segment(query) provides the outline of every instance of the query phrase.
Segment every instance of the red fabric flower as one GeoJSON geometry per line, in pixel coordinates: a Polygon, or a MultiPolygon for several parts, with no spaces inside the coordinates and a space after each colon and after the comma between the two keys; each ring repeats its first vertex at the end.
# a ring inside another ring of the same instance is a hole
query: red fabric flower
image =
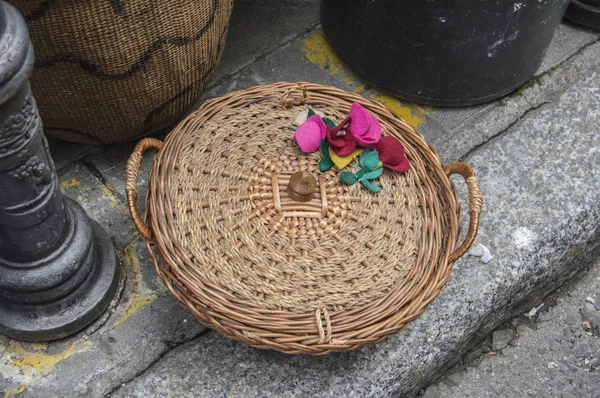
{"type": "Polygon", "coordinates": [[[405,172],[409,170],[410,165],[405,156],[403,145],[395,138],[391,136],[385,136],[380,139],[377,145],[376,149],[379,155],[379,159],[383,164],[383,166],[392,170],[399,172],[405,172]]]}
{"type": "Polygon", "coordinates": [[[340,156],[344,156],[348,155],[353,152],[356,147],[356,139],[350,130],[346,128],[350,120],[350,117],[347,117],[342,123],[334,128],[327,126],[327,139],[329,143],[330,147],[336,154],[340,156]]]}

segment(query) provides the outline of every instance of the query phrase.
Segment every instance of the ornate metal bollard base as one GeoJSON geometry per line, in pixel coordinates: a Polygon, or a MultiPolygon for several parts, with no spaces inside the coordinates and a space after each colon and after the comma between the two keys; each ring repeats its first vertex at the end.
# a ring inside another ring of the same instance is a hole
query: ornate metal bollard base
{"type": "Polygon", "coordinates": [[[33,65],[33,52],[24,20],[14,8],[0,0],[0,332],[18,339],[36,341],[57,339],[75,333],[91,323],[106,309],[118,286],[119,268],[113,243],[103,229],[95,222],[89,219],[82,207],[74,201],[62,195],[36,106],[28,82],[33,65]]]}

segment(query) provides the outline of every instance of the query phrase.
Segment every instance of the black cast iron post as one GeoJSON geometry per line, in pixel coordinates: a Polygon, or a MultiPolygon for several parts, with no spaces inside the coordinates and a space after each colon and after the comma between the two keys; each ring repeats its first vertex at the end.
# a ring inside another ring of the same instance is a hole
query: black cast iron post
{"type": "Polygon", "coordinates": [[[28,81],[33,67],[33,50],[25,22],[16,9],[0,0],[0,332],[18,339],[33,341],[53,340],[75,333],[91,323],[106,309],[117,288],[119,277],[119,268],[113,243],[103,229],[89,218],[81,206],[61,193],[53,161],[50,155],[37,109],[28,81]]]}

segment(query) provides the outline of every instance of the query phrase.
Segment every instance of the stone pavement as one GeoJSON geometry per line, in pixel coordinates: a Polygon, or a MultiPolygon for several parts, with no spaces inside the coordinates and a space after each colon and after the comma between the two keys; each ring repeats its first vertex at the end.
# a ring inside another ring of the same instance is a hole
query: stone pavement
{"type": "MultiPolygon", "coordinates": [[[[19,342],[0,335],[0,396],[38,397],[167,396],[241,396],[412,396],[429,385],[494,329],[527,310],[597,257],[600,252],[600,153],[600,44],[598,34],[563,23],[558,30],[537,76],[522,89],[494,103],[462,109],[438,109],[405,103],[366,85],[352,74],[330,50],[318,25],[317,2],[242,2],[235,4],[228,45],[218,72],[204,99],[253,85],[278,81],[306,80],[338,86],[380,101],[418,128],[435,147],[445,163],[461,159],[471,164],[477,173],[486,199],[478,242],[490,247],[495,257],[488,265],[471,256],[457,262],[450,281],[424,315],[400,333],[379,344],[351,352],[324,357],[292,356],[257,350],[202,328],[162,287],[155,275],[144,243],[130,221],[124,197],[124,167],[133,144],[102,147],[50,142],[65,193],[81,202],[90,215],[101,223],[115,239],[127,278],[109,313],[77,335],[57,342],[36,344],[19,342]]],[[[144,189],[151,158],[145,157],[139,188],[144,189]]],[[[465,198],[463,182],[455,181],[465,198]]]]}
{"type": "Polygon", "coordinates": [[[481,357],[473,360],[469,360],[453,369],[450,374],[426,390],[423,398],[537,397],[600,397],[600,300],[600,260],[575,278],[525,314],[515,319],[477,346],[468,357],[481,357]]]}

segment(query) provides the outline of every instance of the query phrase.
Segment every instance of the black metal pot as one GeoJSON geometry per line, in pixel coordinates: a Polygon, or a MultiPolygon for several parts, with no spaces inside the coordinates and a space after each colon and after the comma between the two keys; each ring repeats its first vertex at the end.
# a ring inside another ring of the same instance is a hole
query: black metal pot
{"type": "Polygon", "coordinates": [[[595,29],[600,30],[600,0],[571,0],[571,1],[564,17],[571,21],[584,26],[595,29]]]}
{"type": "Polygon", "coordinates": [[[487,102],[512,92],[531,78],[540,65],[555,29],[561,21],[569,0],[522,0],[518,1],[476,0],[321,0],[321,20],[325,34],[332,46],[352,69],[373,84],[402,98],[421,103],[445,106],[461,106],[487,102]]]}

